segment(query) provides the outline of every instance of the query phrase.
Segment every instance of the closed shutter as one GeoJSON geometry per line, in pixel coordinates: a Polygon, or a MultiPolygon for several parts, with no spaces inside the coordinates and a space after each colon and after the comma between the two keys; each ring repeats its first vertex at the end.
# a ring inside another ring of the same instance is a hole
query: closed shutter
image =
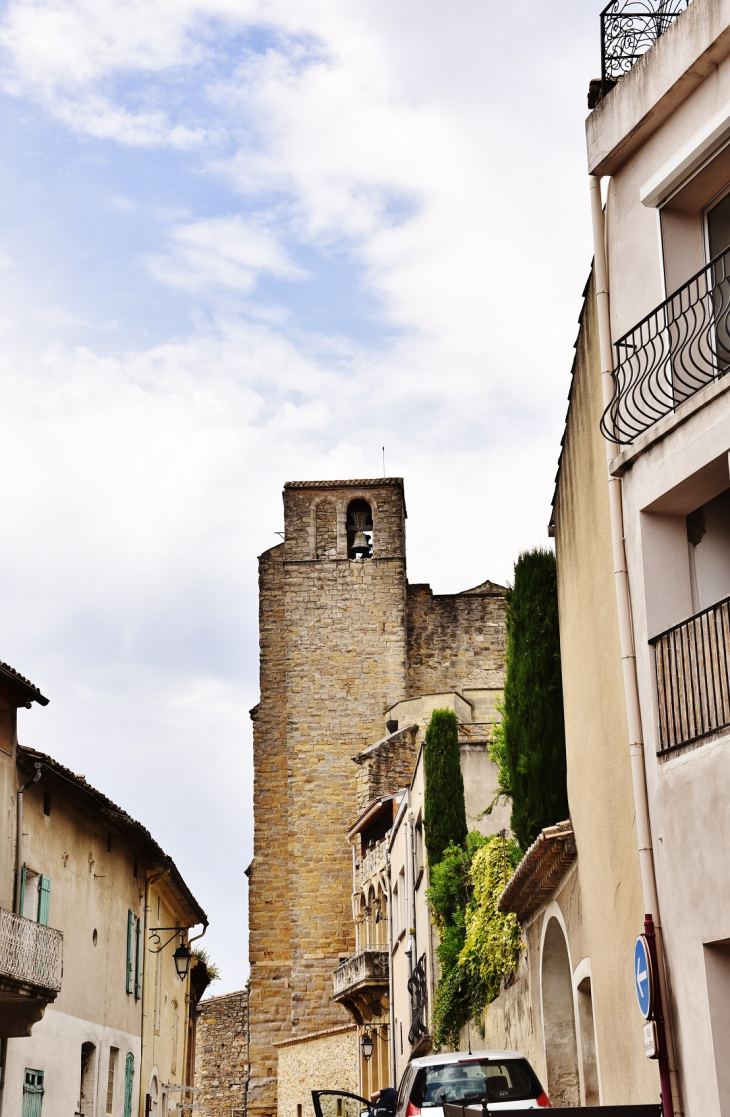
{"type": "Polygon", "coordinates": [[[24,911],[25,892],[27,869],[25,862],[22,867],[21,876],[20,894],[19,915],[22,916],[24,911]]]}
{"type": "Polygon", "coordinates": [[[134,1074],[134,1057],[132,1053],[128,1053],[126,1057],[125,1075],[124,1108],[123,1113],[124,1117],[132,1117],[133,1088],[134,1074]]]}
{"type": "Polygon", "coordinates": [[[47,926],[49,922],[49,915],[50,893],[51,883],[49,878],[41,874],[39,880],[38,920],[38,923],[47,926]]]}
{"type": "Polygon", "coordinates": [[[130,994],[134,992],[135,964],[135,915],[132,910],[128,910],[127,949],[126,993],[130,994]]]}
{"type": "Polygon", "coordinates": [[[135,979],[135,999],[139,1000],[141,996],[142,976],[142,963],[143,959],[142,954],[142,922],[140,918],[136,919],[136,956],[135,979]]]}

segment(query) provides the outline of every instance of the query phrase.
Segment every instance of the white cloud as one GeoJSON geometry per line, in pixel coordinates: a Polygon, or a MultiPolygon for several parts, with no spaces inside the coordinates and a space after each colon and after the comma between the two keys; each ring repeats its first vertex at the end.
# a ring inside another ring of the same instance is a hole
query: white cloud
{"type": "Polygon", "coordinates": [[[261,272],[289,280],[303,279],[306,273],[291,262],[274,232],[259,220],[234,216],[187,223],[176,228],[169,234],[170,250],[168,255],[147,258],[148,269],[162,281],[197,293],[207,288],[228,288],[241,292],[250,292],[261,272]]]}
{"type": "MultiPolygon", "coordinates": [[[[60,153],[47,170],[61,203],[36,201],[40,169],[26,170],[30,217],[13,223],[4,248],[13,266],[0,274],[0,466],[6,479],[0,506],[10,545],[0,549],[0,608],[4,617],[2,656],[45,688],[53,703],[23,720],[23,740],[56,753],[148,824],[175,858],[212,918],[209,942],[230,990],[246,979],[235,944],[222,928],[243,916],[223,904],[229,881],[210,849],[239,847],[241,869],[250,855],[250,707],[256,699],[256,555],[279,540],[282,483],[288,479],[378,475],[385,443],[387,472],[406,476],[410,578],[445,592],[508,576],[519,549],[544,541],[581,291],[591,256],[582,138],[583,100],[599,23],[583,0],[520,0],[511,5],[375,0],[362,6],[305,0],[8,0],[0,28],[4,88],[40,119],[60,153]],[[70,176],[98,139],[108,167],[98,180],[70,176]],[[158,794],[180,748],[189,763],[169,799],[158,794]],[[262,277],[276,278],[278,305],[258,294],[262,277]]],[[[5,166],[28,166],[12,150],[5,166]]]]}

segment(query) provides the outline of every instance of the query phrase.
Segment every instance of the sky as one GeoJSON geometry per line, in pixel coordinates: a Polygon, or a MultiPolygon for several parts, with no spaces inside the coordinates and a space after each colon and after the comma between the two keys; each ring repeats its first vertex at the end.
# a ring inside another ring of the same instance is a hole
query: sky
{"type": "Polygon", "coordinates": [[[174,860],[211,920],[204,944],[223,973],[213,995],[241,988],[248,976],[245,869],[253,856],[251,710],[258,698],[257,555],[278,542],[283,525],[281,490],[286,480],[379,477],[403,475],[408,504],[408,578],[446,594],[489,580],[507,582],[520,550],[545,544],[581,298],[592,255],[584,138],[588,81],[600,74],[599,0],[59,0],[6,0],[0,7],[0,609],[0,657],[40,686],[51,705],[20,712],[18,738],[79,772],[148,827],[174,860]]]}

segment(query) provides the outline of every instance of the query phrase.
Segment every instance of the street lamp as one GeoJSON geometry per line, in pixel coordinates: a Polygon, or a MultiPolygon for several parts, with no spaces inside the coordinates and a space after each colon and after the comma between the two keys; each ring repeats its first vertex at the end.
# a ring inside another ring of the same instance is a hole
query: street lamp
{"type": "Polygon", "coordinates": [[[180,979],[184,981],[187,977],[192,956],[190,949],[182,940],[173,956],[177,974],[180,979]]]}
{"type": "Polygon", "coordinates": [[[372,1056],[374,1048],[374,1043],[369,1031],[368,1029],[363,1038],[361,1044],[361,1048],[362,1054],[366,1062],[368,1062],[372,1056]]]}

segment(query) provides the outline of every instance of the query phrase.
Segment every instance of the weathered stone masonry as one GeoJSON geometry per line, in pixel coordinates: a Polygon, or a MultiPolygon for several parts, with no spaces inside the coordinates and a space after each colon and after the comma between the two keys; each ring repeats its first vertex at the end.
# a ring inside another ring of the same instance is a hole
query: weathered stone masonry
{"type": "Polygon", "coordinates": [[[250,1080],[248,1098],[249,1117],[272,1117],[277,1109],[277,1043],[346,1026],[351,1018],[332,998],[332,975],[340,959],[354,950],[351,904],[351,857],[345,834],[367,793],[393,791],[382,761],[386,754],[398,787],[411,769],[415,742],[413,732],[397,732],[374,767],[353,763],[353,757],[384,737],[386,709],[420,692],[501,687],[504,655],[503,589],[490,583],[466,594],[434,597],[428,586],[407,587],[405,551],[405,505],[401,478],[358,481],[289,483],[284,488],[285,541],[260,558],[260,644],[261,700],[252,713],[254,725],[254,858],[250,871],[250,1080]],[[347,506],[355,499],[365,499],[373,510],[372,557],[361,560],[347,558],[347,506]]]}
{"type": "Polygon", "coordinates": [[[195,1073],[195,1088],[201,1092],[195,1095],[195,1104],[206,1108],[210,1117],[231,1117],[238,1112],[243,1113],[248,1065],[247,1036],[248,991],[242,991],[208,999],[200,1003],[197,1009],[195,1073]]]}

